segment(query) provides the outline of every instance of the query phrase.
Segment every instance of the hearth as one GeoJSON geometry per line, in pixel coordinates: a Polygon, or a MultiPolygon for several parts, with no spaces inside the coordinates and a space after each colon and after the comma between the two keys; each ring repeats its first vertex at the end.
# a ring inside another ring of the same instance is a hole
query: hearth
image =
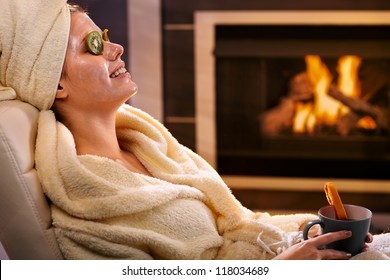
{"type": "MultiPolygon", "coordinates": [[[[197,80],[198,151],[215,166],[222,175],[229,177],[272,178],[277,179],[315,179],[310,183],[319,182],[327,178],[346,180],[364,179],[381,188],[390,182],[390,174],[385,166],[390,166],[390,127],[389,123],[390,107],[390,21],[387,14],[363,12],[358,13],[348,12],[339,13],[325,12],[289,12],[259,13],[236,13],[212,15],[208,12],[198,15],[196,27],[203,28],[211,25],[213,30],[205,34],[207,38],[212,37],[212,58],[198,57],[208,51],[196,50],[199,69],[197,80]],[[205,62],[212,64],[210,69],[204,71],[205,62]],[[206,73],[214,75],[210,80],[204,79],[206,73]],[[203,91],[208,90],[212,96],[207,97],[203,91]]],[[[196,39],[201,40],[202,29],[196,29],[196,39]]],[[[201,47],[207,45],[204,41],[196,44],[201,47]]]]}
{"type": "Polygon", "coordinates": [[[390,127],[388,117],[390,113],[390,37],[390,26],[324,26],[280,25],[276,26],[216,25],[216,93],[217,159],[218,170],[223,174],[233,174],[263,176],[298,176],[370,179],[390,179],[390,174],[382,167],[390,164],[390,127]]]}

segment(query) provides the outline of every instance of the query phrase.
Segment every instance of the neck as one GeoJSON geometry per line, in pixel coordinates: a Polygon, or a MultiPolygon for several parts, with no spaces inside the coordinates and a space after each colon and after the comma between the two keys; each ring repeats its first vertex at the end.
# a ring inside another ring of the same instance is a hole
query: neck
{"type": "Polygon", "coordinates": [[[78,114],[76,113],[72,114],[71,118],[64,122],[73,135],[75,141],[77,153],[80,155],[87,154],[102,156],[114,159],[119,158],[121,151],[116,134],[115,123],[116,113],[104,114],[78,114]]]}

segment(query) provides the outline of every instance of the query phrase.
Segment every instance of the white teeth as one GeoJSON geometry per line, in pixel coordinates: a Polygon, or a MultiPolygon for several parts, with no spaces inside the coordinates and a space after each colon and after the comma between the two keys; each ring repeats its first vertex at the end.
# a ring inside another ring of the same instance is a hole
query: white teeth
{"type": "Polygon", "coordinates": [[[120,75],[121,74],[125,73],[128,71],[123,67],[121,68],[114,73],[109,76],[112,78],[114,78],[120,75]]]}

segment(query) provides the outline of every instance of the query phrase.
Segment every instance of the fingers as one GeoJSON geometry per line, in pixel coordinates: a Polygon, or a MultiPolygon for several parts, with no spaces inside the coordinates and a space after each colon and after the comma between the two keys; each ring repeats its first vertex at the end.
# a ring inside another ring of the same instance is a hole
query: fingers
{"type": "MultiPolygon", "coordinates": [[[[367,243],[371,243],[373,240],[373,235],[370,233],[369,232],[365,240],[366,243],[367,243]]],[[[365,252],[369,250],[369,246],[366,244],[365,243],[365,245],[362,250],[362,252],[365,252]]]]}
{"type": "Polygon", "coordinates": [[[373,235],[370,233],[369,232],[366,238],[365,242],[370,243],[373,241],[373,235]]]}
{"type": "MultiPolygon", "coordinates": [[[[336,241],[348,238],[352,236],[352,232],[351,231],[343,230],[344,231],[340,231],[327,233],[311,239],[308,241],[311,241],[313,245],[319,248],[336,241]]],[[[319,250],[319,253],[320,259],[327,260],[338,259],[340,260],[347,259],[351,258],[351,254],[343,251],[340,251],[332,249],[322,249],[324,250],[319,250]]]]}
{"type": "Polygon", "coordinates": [[[366,245],[364,245],[363,249],[362,247],[362,252],[365,252],[369,250],[369,247],[366,243],[366,245]]]}
{"type": "Polygon", "coordinates": [[[325,250],[321,250],[320,255],[321,255],[321,259],[326,260],[340,260],[347,259],[351,258],[351,254],[346,252],[334,250],[332,249],[323,249],[325,250]]]}
{"type": "Polygon", "coordinates": [[[344,239],[348,238],[353,234],[351,233],[353,232],[344,230],[345,231],[340,231],[327,233],[316,237],[309,240],[312,244],[318,248],[333,242],[344,239]]]}

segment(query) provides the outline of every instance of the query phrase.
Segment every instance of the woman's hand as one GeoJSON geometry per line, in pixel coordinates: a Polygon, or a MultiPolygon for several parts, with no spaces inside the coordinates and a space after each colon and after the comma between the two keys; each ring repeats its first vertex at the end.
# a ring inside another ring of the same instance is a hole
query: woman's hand
{"type": "MultiPolygon", "coordinates": [[[[331,249],[318,249],[330,243],[350,237],[353,234],[349,231],[339,231],[323,234],[309,239],[296,244],[292,246],[279,255],[273,259],[286,260],[314,260],[337,259],[349,259],[352,255],[349,253],[335,250],[331,249]]],[[[366,241],[371,242],[373,236],[369,235],[366,241]]]]}
{"type": "MultiPolygon", "coordinates": [[[[367,242],[365,243],[371,243],[373,240],[373,235],[370,233],[368,233],[368,234],[365,241],[367,242]]],[[[367,244],[366,244],[362,250],[362,252],[368,251],[369,247],[367,244]]]]}

